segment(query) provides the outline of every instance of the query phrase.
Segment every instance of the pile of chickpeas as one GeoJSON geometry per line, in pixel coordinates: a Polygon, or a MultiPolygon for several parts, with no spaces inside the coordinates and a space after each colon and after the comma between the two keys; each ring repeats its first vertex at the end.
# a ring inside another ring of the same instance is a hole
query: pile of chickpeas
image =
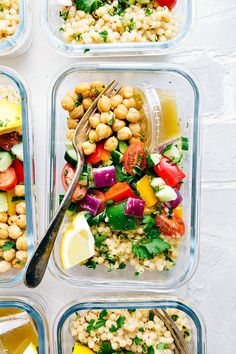
{"type": "MultiPolygon", "coordinates": [[[[127,86],[123,86],[119,92],[110,97],[103,95],[99,100],[97,106],[98,112],[91,116],[89,118],[91,129],[88,137],[88,141],[84,142],[82,146],[85,155],[90,155],[96,151],[96,143],[104,140],[104,148],[109,152],[117,149],[119,139],[130,143],[141,139],[141,122],[143,115],[140,105],[134,94],[134,88],[127,86]]],[[[67,123],[69,130],[67,133],[67,138],[72,141],[73,137],[73,134],[80,119],[93,102],[94,99],[103,91],[105,87],[104,83],[96,81],[91,83],[81,83],[75,87],[73,91],[68,93],[62,100],[62,107],[69,112],[69,116],[67,123]],[[78,97],[80,97],[81,104],[77,105],[78,97]]]]}
{"type": "MultiPolygon", "coordinates": [[[[0,215],[0,273],[4,273],[9,271],[13,268],[22,268],[25,264],[27,260],[27,245],[26,222],[26,205],[24,199],[16,203],[16,214],[9,216],[7,212],[1,212],[0,215]],[[8,250],[3,250],[2,248],[5,244],[10,242],[14,242],[14,245],[8,250]]],[[[25,197],[25,188],[23,184],[20,184],[15,186],[14,195],[18,197],[25,197]]]]}

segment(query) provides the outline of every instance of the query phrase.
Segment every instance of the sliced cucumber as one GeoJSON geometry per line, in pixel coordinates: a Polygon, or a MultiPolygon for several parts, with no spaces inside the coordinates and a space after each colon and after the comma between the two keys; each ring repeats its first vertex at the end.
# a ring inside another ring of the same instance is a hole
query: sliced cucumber
{"type": "Polygon", "coordinates": [[[74,149],[70,149],[65,152],[64,158],[71,166],[76,167],[77,163],[77,154],[75,150],[74,149]]]}
{"type": "Polygon", "coordinates": [[[175,163],[179,163],[181,161],[182,157],[182,155],[180,151],[175,144],[171,144],[167,146],[166,147],[163,151],[163,155],[167,157],[173,161],[175,163]]]}
{"type": "Polygon", "coordinates": [[[128,147],[128,143],[125,141],[119,140],[118,146],[119,148],[120,153],[123,154],[124,154],[126,150],[128,147]]]}
{"type": "Polygon", "coordinates": [[[12,155],[9,152],[5,151],[1,151],[0,154],[0,172],[5,172],[11,165],[13,161],[12,155]]]}
{"type": "Polygon", "coordinates": [[[118,151],[115,150],[111,152],[111,156],[114,163],[114,164],[118,164],[122,162],[123,156],[123,154],[122,154],[118,151]]]}
{"type": "Polygon", "coordinates": [[[20,161],[23,161],[24,159],[23,146],[23,142],[20,143],[15,145],[14,145],[11,150],[12,154],[16,156],[20,161]]]}
{"type": "Polygon", "coordinates": [[[151,182],[151,186],[154,190],[158,190],[161,187],[167,184],[165,182],[162,178],[156,177],[152,179],[151,182]]]}
{"type": "Polygon", "coordinates": [[[0,192],[0,212],[7,212],[8,210],[8,206],[7,193],[5,192],[0,192]]]}
{"type": "Polygon", "coordinates": [[[162,159],[162,155],[158,153],[152,153],[154,154],[147,155],[146,160],[147,158],[147,163],[149,167],[153,167],[157,165],[161,160],[162,159]]]}
{"type": "Polygon", "coordinates": [[[155,193],[156,197],[162,202],[166,202],[174,200],[177,198],[177,195],[173,188],[167,185],[160,187],[155,193]]]}

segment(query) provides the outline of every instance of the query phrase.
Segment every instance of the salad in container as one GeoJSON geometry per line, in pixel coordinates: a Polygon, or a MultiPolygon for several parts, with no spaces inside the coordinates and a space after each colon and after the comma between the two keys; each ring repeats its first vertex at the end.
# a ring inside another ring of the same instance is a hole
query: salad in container
{"type": "Polygon", "coordinates": [[[60,77],[53,89],[53,103],[52,110],[53,136],[51,140],[51,173],[50,180],[57,184],[51,184],[50,207],[54,208],[62,201],[74,175],[78,157],[72,145],[72,139],[79,120],[108,83],[108,76],[118,80],[120,87],[111,97],[103,95],[98,100],[96,113],[89,117],[90,131],[87,139],[82,146],[85,158],[83,171],[69,207],[54,252],[53,263],[59,271],[58,275],[77,285],[90,282],[97,284],[113,284],[118,281],[120,286],[137,282],[143,286],[147,283],[166,288],[175,283],[177,278],[187,271],[188,255],[191,248],[189,241],[196,242],[197,234],[196,213],[196,201],[189,196],[194,193],[197,184],[192,184],[191,179],[196,177],[197,169],[192,170],[194,161],[192,159],[193,140],[191,119],[187,122],[180,113],[177,99],[174,92],[163,87],[163,81],[158,82],[158,67],[152,80],[146,69],[140,82],[138,70],[127,74],[125,67],[121,73],[114,71],[103,73],[110,68],[102,68],[103,76],[99,69],[92,73],[78,66],[78,71],[70,70],[60,77]],[[185,265],[181,270],[181,265],[184,260],[185,265]],[[143,83],[143,78],[150,80],[143,83]],[[60,177],[55,181],[55,174],[60,177]]]}
{"type": "Polygon", "coordinates": [[[115,55],[160,54],[165,53],[178,44],[187,34],[192,26],[193,18],[193,5],[191,0],[113,0],[109,1],[105,0],[100,1],[94,0],[44,0],[43,7],[42,22],[42,26],[46,39],[57,49],[70,56],[95,55],[115,55]]]}
{"type": "Polygon", "coordinates": [[[33,188],[34,180],[32,168],[31,131],[29,117],[29,106],[27,92],[24,85],[19,77],[13,72],[6,68],[0,67],[0,285],[12,284],[21,278],[29,253],[31,253],[34,246],[35,239],[34,196],[33,188]]]}
{"type": "Polygon", "coordinates": [[[54,325],[54,337],[55,351],[61,354],[94,354],[141,353],[170,354],[176,352],[176,347],[174,339],[170,331],[159,316],[159,311],[164,309],[177,327],[186,342],[190,353],[202,354],[206,353],[205,332],[204,324],[199,313],[189,305],[177,298],[173,297],[159,296],[151,294],[126,294],[125,296],[119,293],[119,297],[114,295],[104,296],[97,295],[92,298],[79,300],[68,305],[59,313],[54,325]]]}

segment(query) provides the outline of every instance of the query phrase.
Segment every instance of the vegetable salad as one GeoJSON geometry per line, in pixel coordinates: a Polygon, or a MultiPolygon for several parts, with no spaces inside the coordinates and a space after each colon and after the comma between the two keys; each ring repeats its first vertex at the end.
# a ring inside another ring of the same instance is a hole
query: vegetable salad
{"type": "Polygon", "coordinates": [[[14,88],[10,86],[1,86],[0,89],[0,273],[5,273],[9,271],[13,268],[21,268],[25,265],[27,258],[27,244],[26,221],[25,189],[24,184],[23,150],[22,133],[22,118],[20,97],[14,88]]]}
{"type": "MultiPolygon", "coordinates": [[[[78,264],[94,269],[98,266],[103,265],[110,271],[116,269],[121,271],[128,266],[134,266],[134,275],[140,275],[145,270],[152,271],[156,270],[161,271],[171,269],[175,264],[181,239],[185,233],[185,227],[183,219],[181,189],[186,177],[182,167],[183,155],[188,149],[188,139],[181,137],[170,143],[165,144],[157,151],[149,151],[146,142],[145,130],[141,127],[148,125],[140,100],[134,88],[123,86],[120,91],[110,98],[103,96],[98,101],[96,114],[89,119],[91,128],[88,141],[83,144],[83,148],[86,160],[80,180],[73,196],[73,200],[69,208],[68,219],[63,232],[60,251],[62,266],[67,269],[78,264]]],[[[62,99],[62,107],[69,113],[67,137],[71,140],[75,129],[82,115],[105,86],[102,82],[92,82],[79,84],[62,99]],[[72,130],[71,120],[74,124],[72,130]]],[[[73,177],[77,161],[77,156],[70,141],[66,145],[65,159],[66,163],[62,172],[62,185],[66,191],[73,177]]]]}
{"type": "Polygon", "coordinates": [[[104,0],[100,1],[94,0],[78,0],[70,1],[59,1],[64,4],[59,13],[61,20],[60,32],[65,42],[73,44],[91,44],[112,43],[119,42],[123,43],[138,42],[163,42],[171,39],[178,33],[178,22],[173,10],[176,4],[176,0],[118,0],[108,1],[104,0]]]}
{"type": "MultiPolygon", "coordinates": [[[[97,353],[100,354],[116,354],[120,353],[133,354],[139,353],[158,354],[170,354],[175,353],[175,347],[174,340],[171,334],[165,326],[163,322],[157,315],[154,310],[144,309],[130,309],[108,310],[104,309],[102,310],[92,310],[79,313],[75,313],[72,317],[70,324],[70,331],[76,342],[73,350],[73,354],[97,353]]],[[[191,342],[191,332],[189,320],[185,314],[179,310],[175,309],[166,309],[169,315],[175,323],[183,336],[187,342],[191,342]]]]}

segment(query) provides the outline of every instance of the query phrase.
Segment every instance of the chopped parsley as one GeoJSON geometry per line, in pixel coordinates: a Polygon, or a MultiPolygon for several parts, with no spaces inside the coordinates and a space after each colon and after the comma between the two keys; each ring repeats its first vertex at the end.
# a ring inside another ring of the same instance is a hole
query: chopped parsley
{"type": "Polygon", "coordinates": [[[164,252],[170,249],[171,247],[169,243],[158,237],[153,239],[149,238],[144,238],[137,242],[134,242],[132,246],[132,251],[138,258],[143,259],[152,259],[154,256],[164,252]]]}
{"type": "Polygon", "coordinates": [[[157,345],[157,349],[161,351],[167,349],[168,349],[168,345],[165,343],[161,342],[157,345]]]}
{"type": "Polygon", "coordinates": [[[150,15],[153,13],[153,10],[149,8],[146,8],[145,11],[145,15],[149,16],[150,15]]]}
{"type": "MultiPolygon", "coordinates": [[[[134,20],[132,17],[130,20],[130,23],[128,27],[128,31],[131,32],[133,29],[134,31],[135,25],[134,20]]],[[[139,156],[141,159],[142,161],[142,156],[141,155],[139,156]]]]}
{"type": "Polygon", "coordinates": [[[76,6],[77,10],[81,10],[85,12],[86,13],[91,13],[96,10],[101,6],[102,6],[102,2],[98,0],[76,0],[74,1],[76,6]]]}
{"type": "Polygon", "coordinates": [[[136,336],[134,339],[134,343],[137,345],[139,345],[141,343],[142,339],[141,339],[136,336]]]}
{"type": "Polygon", "coordinates": [[[106,42],[107,41],[108,33],[105,29],[104,31],[100,32],[99,33],[99,34],[103,40],[103,42],[106,42]]]}
{"type": "Polygon", "coordinates": [[[1,248],[3,251],[7,251],[13,248],[15,248],[16,244],[16,243],[12,241],[9,241],[5,242],[1,248]]]}
{"type": "Polygon", "coordinates": [[[78,41],[82,40],[82,34],[74,34],[73,36],[73,40],[74,38],[77,42],[78,41]]]}
{"type": "Polygon", "coordinates": [[[114,325],[112,325],[109,329],[110,332],[113,333],[117,332],[118,330],[118,329],[122,328],[123,324],[124,325],[126,318],[124,316],[120,316],[116,321],[116,326],[114,325]]]}
{"type": "Polygon", "coordinates": [[[180,317],[177,315],[172,315],[171,317],[173,321],[175,321],[180,317]]]}
{"type": "Polygon", "coordinates": [[[86,53],[90,51],[90,49],[89,48],[85,48],[84,51],[84,53],[86,53]]]}
{"type": "Polygon", "coordinates": [[[67,21],[69,15],[69,11],[60,11],[59,13],[60,17],[62,17],[64,21],[67,21]]]}
{"type": "Polygon", "coordinates": [[[107,314],[107,310],[102,310],[97,321],[96,320],[96,324],[94,319],[90,321],[88,326],[86,330],[87,334],[88,333],[92,330],[96,330],[105,325],[106,321],[107,320],[103,317],[106,317],[108,313],[107,314]]]}
{"type": "Polygon", "coordinates": [[[78,94],[77,100],[76,100],[74,104],[75,104],[75,107],[78,107],[80,104],[81,106],[81,104],[83,100],[83,95],[82,94],[78,94]]]}

